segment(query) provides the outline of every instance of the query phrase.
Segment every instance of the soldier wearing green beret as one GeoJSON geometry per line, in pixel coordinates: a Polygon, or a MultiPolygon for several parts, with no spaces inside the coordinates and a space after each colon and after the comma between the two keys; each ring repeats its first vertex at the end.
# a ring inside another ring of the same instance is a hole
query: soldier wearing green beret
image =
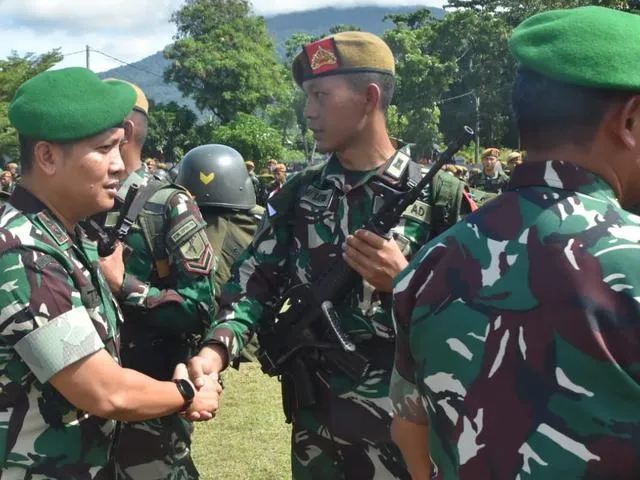
{"type": "Polygon", "coordinates": [[[640,16],[600,7],[543,12],[526,20],[514,30],[509,46],[519,65],[513,93],[514,112],[527,160],[515,169],[505,192],[427,245],[394,283],[394,313],[398,331],[393,398],[396,416],[414,422],[414,432],[406,437],[407,459],[422,465],[430,454],[439,479],[581,479],[640,479],[640,301],[640,218],[624,210],[640,201],[640,44],[635,41],[640,31],[640,16]],[[431,452],[424,440],[431,437],[431,452]]]}
{"type": "MultiPolygon", "coordinates": [[[[381,38],[366,32],[343,32],[306,45],[293,64],[293,77],[306,95],[305,115],[321,151],[331,154],[330,160],[296,174],[268,201],[268,215],[249,248],[241,255],[222,294],[218,321],[201,353],[190,362],[192,378],[224,369],[239,353],[262,323],[270,320],[269,311],[275,307],[288,288],[296,284],[314,282],[336,261],[345,261],[362,277],[335,309],[341,328],[351,337],[370,367],[360,376],[353,378],[333,367],[311,349],[302,350],[298,358],[309,375],[316,403],[296,407],[291,388],[285,386],[283,402],[292,425],[292,475],[294,479],[407,479],[411,477],[390,434],[391,410],[389,386],[394,347],[394,331],[389,308],[391,281],[427,239],[451,225],[472,208],[464,196],[460,202],[443,192],[458,192],[461,181],[450,175],[440,174],[433,181],[438,187],[434,193],[429,186],[418,201],[407,210],[394,230],[394,239],[388,240],[360,229],[385,200],[381,183],[389,181],[402,185],[421,178],[421,167],[411,162],[407,148],[395,149],[386,129],[386,114],[395,86],[394,56],[381,38]]],[[[327,335],[326,342],[336,342],[327,335]]]]}
{"type": "MultiPolygon", "coordinates": [[[[110,457],[119,421],[136,421],[160,417],[184,410],[193,417],[208,418],[217,407],[219,387],[213,380],[198,392],[185,377],[186,366],[176,367],[175,380],[159,381],[119,365],[119,329],[124,319],[99,267],[96,246],[78,225],[79,220],[112,208],[117,194],[118,178],[124,169],[119,149],[124,139],[123,121],[135,102],[135,93],[129,86],[104,84],[92,71],[78,67],[42,73],[23,84],[17,91],[8,111],[10,121],[19,133],[23,179],[8,203],[0,209],[0,271],[2,275],[0,294],[1,330],[0,380],[4,420],[0,429],[0,476],[4,478],[95,479],[113,480],[115,473],[110,457]]],[[[122,280],[124,271],[121,246],[111,258],[122,280]]]]}
{"type": "MultiPolygon", "coordinates": [[[[134,184],[139,189],[129,211],[118,213],[128,217],[133,224],[123,241],[127,250],[124,278],[118,260],[111,257],[100,261],[106,277],[120,303],[125,322],[121,329],[121,355],[123,365],[160,380],[170,380],[175,365],[186,360],[195,353],[201,339],[210,327],[215,309],[214,294],[215,255],[205,232],[206,224],[197,206],[187,190],[157,176],[155,159],[143,164],[141,155],[148,128],[148,101],[140,87],[130,84],[136,92],[136,103],[123,123],[126,142],[120,148],[125,168],[117,198],[124,199],[134,184]],[[140,204],[139,212],[134,212],[135,204],[140,204]]],[[[191,456],[191,434],[194,427],[176,412],[159,419],[124,424],[114,453],[118,479],[135,480],[139,478],[195,480],[200,477],[191,456]]],[[[106,229],[117,222],[117,214],[109,214],[106,229]]],[[[105,83],[123,83],[108,78],[105,83]]]]}

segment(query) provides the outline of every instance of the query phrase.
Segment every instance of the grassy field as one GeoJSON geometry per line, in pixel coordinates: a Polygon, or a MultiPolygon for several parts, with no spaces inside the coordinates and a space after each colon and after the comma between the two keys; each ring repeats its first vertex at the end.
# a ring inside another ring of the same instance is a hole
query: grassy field
{"type": "Polygon", "coordinates": [[[285,423],[281,407],[280,386],[277,380],[268,377],[261,372],[258,364],[243,363],[239,372],[234,369],[230,369],[224,373],[225,390],[221,399],[221,408],[215,419],[209,422],[196,424],[193,449],[194,458],[203,480],[284,480],[290,478],[289,446],[290,442],[290,426],[285,423]]]}

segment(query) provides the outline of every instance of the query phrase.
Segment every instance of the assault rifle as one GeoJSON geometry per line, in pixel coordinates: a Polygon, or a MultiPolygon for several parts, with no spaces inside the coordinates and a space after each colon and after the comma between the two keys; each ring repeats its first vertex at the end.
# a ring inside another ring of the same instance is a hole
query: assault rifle
{"type": "MultiPolygon", "coordinates": [[[[363,279],[340,257],[317,281],[292,287],[286,293],[276,309],[275,317],[270,321],[263,320],[258,334],[260,345],[257,356],[264,373],[273,376],[280,376],[282,381],[284,410],[289,422],[293,410],[313,405],[315,401],[311,376],[313,369],[300,354],[304,349],[317,360],[333,370],[337,370],[357,381],[368,369],[368,360],[342,330],[334,305],[339,305],[363,279]]],[[[474,135],[473,129],[465,126],[463,135],[449,145],[423,178],[416,183],[410,178],[403,189],[388,182],[382,182],[386,191],[385,198],[390,198],[362,228],[387,238],[391,229],[396,226],[405,210],[415,202],[443,165],[450,162],[457,151],[465,145],[474,135]]],[[[402,175],[407,173],[410,161],[406,163],[402,175]]]]}

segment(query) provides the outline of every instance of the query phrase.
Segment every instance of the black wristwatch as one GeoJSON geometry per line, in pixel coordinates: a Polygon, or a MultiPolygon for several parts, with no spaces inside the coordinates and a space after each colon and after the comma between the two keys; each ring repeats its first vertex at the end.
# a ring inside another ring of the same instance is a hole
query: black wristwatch
{"type": "Polygon", "coordinates": [[[184,379],[175,379],[173,380],[176,385],[179,392],[182,396],[185,402],[181,410],[179,411],[183,412],[187,410],[191,405],[195,396],[195,392],[193,387],[190,382],[184,379]]]}

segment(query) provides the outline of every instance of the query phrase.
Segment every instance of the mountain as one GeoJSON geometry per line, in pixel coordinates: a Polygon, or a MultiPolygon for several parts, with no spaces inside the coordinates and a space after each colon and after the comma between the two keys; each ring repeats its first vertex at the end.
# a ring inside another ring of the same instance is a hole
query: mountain
{"type": "MultiPolygon", "coordinates": [[[[392,23],[383,21],[384,15],[396,13],[409,13],[423,7],[419,6],[365,6],[348,8],[335,8],[331,7],[313,10],[277,15],[266,18],[268,29],[276,41],[278,49],[283,54],[285,40],[295,33],[307,33],[311,35],[320,35],[326,33],[330,27],[340,24],[355,25],[366,31],[381,34],[387,29],[392,27],[392,23]]],[[[165,83],[162,74],[170,63],[163,57],[162,50],[155,54],[127,66],[118,67],[99,74],[103,78],[113,77],[132,82],[141,87],[148,97],[157,103],[168,103],[172,101],[188,107],[197,112],[194,102],[181,94],[175,85],[165,83]]],[[[441,18],[445,13],[443,9],[430,7],[432,14],[437,18],[441,18]]]]}

